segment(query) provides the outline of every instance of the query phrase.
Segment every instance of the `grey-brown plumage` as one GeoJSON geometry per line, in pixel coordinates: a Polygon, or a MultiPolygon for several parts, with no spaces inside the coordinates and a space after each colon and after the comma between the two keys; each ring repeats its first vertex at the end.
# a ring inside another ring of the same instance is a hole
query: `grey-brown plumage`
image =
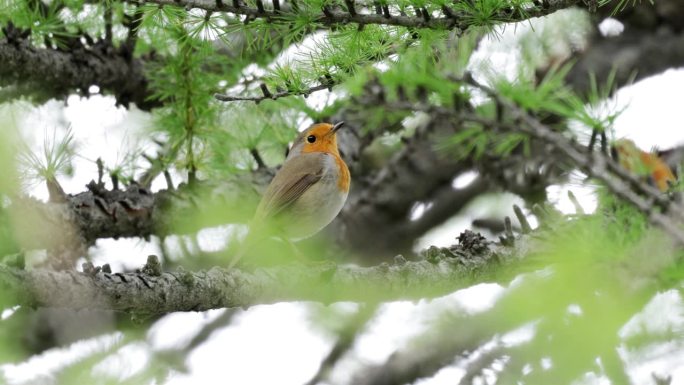
{"type": "Polygon", "coordinates": [[[309,237],[318,232],[335,218],[343,206],[348,194],[350,181],[348,168],[339,155],[335,132],[341,125],[317,124],[302,132],[295,141],[283,165],[265,191],[250,227],[250,231],[243,245],[243,250],[232,260],[231,267],[255,241],[271,236],[275,236],[291,240],[297,240],[309,237]]]}

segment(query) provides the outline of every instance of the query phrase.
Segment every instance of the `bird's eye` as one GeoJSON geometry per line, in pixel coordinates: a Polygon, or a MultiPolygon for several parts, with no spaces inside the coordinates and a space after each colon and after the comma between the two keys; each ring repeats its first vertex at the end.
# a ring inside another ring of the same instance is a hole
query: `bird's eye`
{"type": "Polygon", "coordinates": [[[316,141],[316,137],[313,135],[311,135],[307,137],[307,142],[312,143],[314,143],[316,141]]]}

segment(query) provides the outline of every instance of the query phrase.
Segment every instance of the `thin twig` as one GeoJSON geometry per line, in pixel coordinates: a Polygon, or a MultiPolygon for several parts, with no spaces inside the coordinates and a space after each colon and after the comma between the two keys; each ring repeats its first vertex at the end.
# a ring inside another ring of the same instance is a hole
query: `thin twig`
{"type": "Polygon", "coordinates": [[[258,169],[263,169],[267,167],[261,156],[259,152],[256,148],[250,149],[250,153],[254,159],[257,164],[258,169]]]}
{"type": "Polygon", "coordinates": [[[235,96],[223,94],[215,94],[214,96],[217,100],[226,102],[241,101],[251,101],[257,103],[267,99],[274,100],[284,97],[290,96],[303,95],[306,97],[312,93],[330,88],[332,84],[320,84],[304,90],[292,91],[282,91],[274,94],[269,92],[269,93],[262,96],[235,96]]]}

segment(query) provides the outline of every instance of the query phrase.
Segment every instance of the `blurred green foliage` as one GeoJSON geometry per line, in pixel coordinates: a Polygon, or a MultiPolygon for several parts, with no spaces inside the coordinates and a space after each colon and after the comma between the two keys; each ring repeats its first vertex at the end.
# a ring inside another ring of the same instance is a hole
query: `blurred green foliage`
{"type": "MultiPolygon", "coordinates": [[[[284,11],[280,17],[289,23],[274,24],[263,18],[247,22],[235,16],[152,4],[135,5],[116,1],[52,1],[42,10],[30,1],[1,0],[0,23],[31,29],[31,41],[38,46],[66,47],[65,41],[85,31],[94,36],[104,35],[103,14],[110,7],[114,25],[136,15],[140,16],[134,55],[153,57],[147,69],[153,96],[165,104],[153,112],[155,120],[150,135],[163,143],[158,161],[162,170],[173,170],[185,180],[198,175],[203,179],[228,181],[249,189],[249,176],[261,166],[273,168],[280,164],[298,129],[313,120],[328,119],[352,98],[362,97],[370,84],[382,86],[383,99],[367,106],[363,133],[373,132],[383,122],[395,122],[396,132],[382,133],[374,145],[388,153],[377,156],[386,159],[415,131],[401,124],[413,112],[386,106],[402,102],[456,109],[475,99],[472,112],[486,119],[497,118],[497,107],[459,81],[469,68],[474,53],[485,37],[501,35],[502,11],[524,16],[532,2],[516,0],[441,1],[407,0],[381,2],[407,13],[424,6],[429,14],[449,3],[472,28],[458,37],[449,31],[366,25],[342,25],[331,28],[316,17],[329,0],[300,1],[297,12],[284,11]],[[300,93],[324,81],[342,85],[335,90],[340,99],[324,107],[311,107],[302,96],[257,103],[221,104],[214,99],[214,93],[259,93],[257,86],[262,82],[271,93],[286,91],[300,93]],[[294,46],[313,34],[309,49],[294,46]],[[279,55],[285,46],[299,52],[284,58],[279,55]]],[[[532,373],[523,380],[527,384],[571,383],[589,372],[601,372],[616,383],[627,382],[616,348],[625,343],[618,331],[659,291],[680,290],[684,271],[681,254],[664,235],[650,227],[644,214],[603,192],[598,213],[553,221],[529,238],[534,247],[524,259],[487,272],[484,279],[509,286],[505,294],[489,309],[475,315],[449,309],[434,319],[429,334],[416,337],[415,349],[433,349],[420,343],[437,334],[440,343],[463,342],[463,346],[451,346],[455,356],[528,324],[535,329],[529,342],[503,347],[501,357],[509,357],[499,378],[502,383],[518,382],[523,367],[531,363],[532,373]],[[553,368],[546,370],[538,363],[550,358],[553,368]]],[[[575,13],[552,30],[545,27],[520,40],[521,67],[516,76],[495,76],[495,70],[484,71],[490,85],[502,96],[541,118],[552,115],[609,133],[620,111],[598,108],[615,89],[613,76],[603,85],[594,79],[588,95],[576,95],[563,84],[569,65],[551,66],[539,80],[535,76],[537,65],[557,53],[550,49],[559,29],[572,35],[588,25],[587,15],[575,13]],[[532,38],[545,35],[544,45],[532,38]]],[[[55,383],[161,383],[181,365],[151,351],[145,331],[150,325],[123,327],[124,337],[55,374],[55,383]],[[151,358],[143,370],[123,379],[94,374],[93,367],[132,344],[142,345],[151,358]]],[[[4,126],[0,133],[0,256],[22,253],[12,235],[12,221],[6,209],[20,187],[11,119],[0,114],[4,126]]],[[[435,146],[452,156],[508,155],[515,147],[527,145],[528,138],[518,133],[492,133],[481,124],[469,123],[435,146]]],[[[24,159],[34,178],[50,179],[69,171],[69,160],[74,152],[70,135],[46,140],[44,154],[27,153],[24,159]]],[[[30,310],[23,307],[0,320],[0,362],[18,362],[28,358],[20,337],[30,310]]],[[[276,239],[257,243],[254,255],[338,257],[343,251],[333,250],[325,240],[311,240],[296,250],[276,239]]],[[[360,312],[363,323],[345,311],[333,309],[315,314],[314,320],[331,332],[350,339],[372,316],[360,312]]],[[[173,229],[184,233],[208,224],[217,224],[228,205],[221,202],[175,222],[173,229]]],[[[243,220],[250,217],[259,195],[256,191],[230,208],[243,220]]],[[[182,260],[177,264],[196,266],[227,263],[231,248],[201,262],[182,260]]],[[[118,46],[129,37],[126,29],[117,29],[113,37],[118,46]]],[[[335,294],[324,280],[310,291],[335,294]]],[[[197,200],[210,200],[214,191],[197,191],[197,200]]],[[[192,256],[192,239],[178,241],[192,256]]],[[[578,134],[568,127],[555,127],[571,136],[578,134]]],[[[115,167],[110,172],[126,175],[131,172],[115,167]]],[[[0,292],[0,303],[12,302],[0,292]]],[[[367,293],[370,303],[375,293],[367,293]]]]}

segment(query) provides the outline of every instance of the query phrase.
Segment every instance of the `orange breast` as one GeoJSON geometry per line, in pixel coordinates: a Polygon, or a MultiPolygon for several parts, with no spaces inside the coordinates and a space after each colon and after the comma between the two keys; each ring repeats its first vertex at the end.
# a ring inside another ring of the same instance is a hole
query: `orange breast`
{"type": "Polygon", "coordinates": [[[348,168],[346,164],[339,155],[334,155],[335,161],[337,165],[339,172],[338,186],[341,191],[345,192],[349,192],[350,182],[350,173],[348,168]]]}

